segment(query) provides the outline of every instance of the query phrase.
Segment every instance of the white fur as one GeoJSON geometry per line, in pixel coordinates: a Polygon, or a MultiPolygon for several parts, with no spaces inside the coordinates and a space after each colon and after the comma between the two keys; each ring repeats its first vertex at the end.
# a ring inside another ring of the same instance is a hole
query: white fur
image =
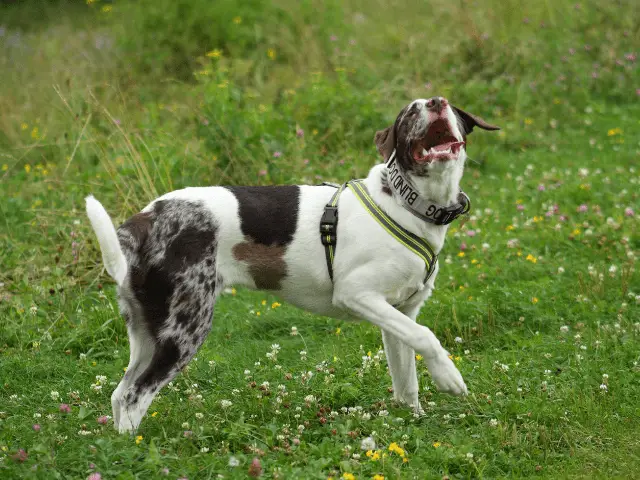
{"type": "Polygon", "coordinates": [[[106,270],[115,281],[120,286],[123,282],[128,270],[126,259],[120,246],[116,233],[115,228],[105,208],[91,195],[86,198],[86,211],[99,242],[101,248],[103,260],[106,270]]]}

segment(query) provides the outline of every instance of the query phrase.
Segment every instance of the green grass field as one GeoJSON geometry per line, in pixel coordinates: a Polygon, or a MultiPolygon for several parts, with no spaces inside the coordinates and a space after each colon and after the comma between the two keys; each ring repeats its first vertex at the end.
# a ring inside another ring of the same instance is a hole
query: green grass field
{"type": "Polygon", "coordinates": [[[632,0],[532,2],[503,0],[409,2],[208,0],[0,2],[0,476],[4,479],[278,478],[282,479],[633,478],[640,475],[640,136],[640,3],[632,0]],[[347,323],[310,315],[261,292],[229,290],[217,304],[212,334],[189,367],[155,400],[135,437],[114,432],[109,397],[128,363],[128,341],[114,293],[84,211],[83,197],[93,192],[119,223],[161,193],[188,185],[314,183],[362,177],[378,160],[372,138],[410,100],[437,94],[503,128],[498,134],[475,132],[469,139],[469,160],[462,186],[474,202],[470,216],[451,227],[434,293],[418,320],[432,328],[453,356],[471,392],[465,399],[438,394],[422,361],[419,367],[423,418],[394,403],[379,331],[367,323],[347,323]]]}

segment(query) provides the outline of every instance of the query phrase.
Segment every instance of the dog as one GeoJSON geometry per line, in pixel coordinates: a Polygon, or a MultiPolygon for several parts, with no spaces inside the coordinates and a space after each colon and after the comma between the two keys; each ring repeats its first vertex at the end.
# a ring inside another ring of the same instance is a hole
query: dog
{"type": "Polygon", "coordinates": [[[136,430],[156,394],[190,361],[211,330],[215,300],[225,286],[238,285],[271,291],[284,300],[310,312],[339,319],[364,319],[381,328],[395,399],[420,411],[415,352],[421,354],[438,389],[454,395],[466,395],[465,381],[432,331],[415,321],[419,311],[432,292],[438,270],[437,255],[442,249],[448,224],[429,220],[427,211],[420,213],[411,205],[420,204],[428,210],[440,206],[443,211],[460,202],[460,183],[466,158],[466,137],[476,127],[488,130],[499,129],[479,117],[452,106],[444,97],[415,100],[400,111],[393,125],[374,134],[377,149],[385,162],[375,166],[360,183],[368,192],[372,207],[412,236],[425,240],[434,254],[430,265],[390,234],[363,205],[354,188],[342,188],[336,203],[338,219],[332,264],[326,262],[318,224],[337,189],[333,186],[220,186],[187,188],[162,195],[116,229],[105,209],[93,196],[86,197],[86,210],[98,240],[106,270],[117,284],[120,311],[126,322],[130,344],[130,361],[125,375],[111,396],[115,428],[124,433],[136,430]]]}

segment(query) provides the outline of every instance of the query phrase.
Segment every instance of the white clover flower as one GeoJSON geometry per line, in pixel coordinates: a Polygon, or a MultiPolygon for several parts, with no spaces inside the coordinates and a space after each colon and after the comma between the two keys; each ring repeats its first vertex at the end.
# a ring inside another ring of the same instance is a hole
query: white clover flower
{"type": "Polygon", "coordinates": [[[557,268],[559,269],[557,270],[558,274],[562,274],[565,273],[565,269],[561,266],[557,268]]]}
{"type": "Polygon", "coordinates": [[[361,418],[366,421],[371,419],[371,414],[366,412],[364,413],[363,413],[361,418]]]}
{"type": "Polygon", "coordinates": [[[381,417],[385,417],[389,415],[389,412],[386,410],[383,410],[379,411],[378,415],[381,417]]]}
{"type": "Polygon", "coordinates": [[[231,467],[236,467],[240,465],[240,461],[234,456],[231,456],[228,461],[228,466],[231,467]]]}
{"type": "Polygon", "coordinates": [[[222,408],[225,409],[233,405],[231,401],[227,400],[221,400],[220,403],[222,408]]]}
{"type": "Polygon", "coordinates": [[[291,328],[291,334],[292,336],[296,336],[298,335],[298,331],[297,327],[293,326],[291,328]]]}
{"type": "Polygon", "coordinates": [[[189,423],[187,422],[183,422],[182,424],[182,428],[184,429],[188,429],[189,427],[189,423]]]}
{"type": "Polygon", "coordinates": [[[569,326],[565,325],[561,326],[560,329],[561,333],[568,333],[569,329],[569,326]]]}
{"type": "Polygon", "coordinates": [[[599,388],[600,388],[601,391],[606,392],[608,391],[608,387],[605,383],[601,384],[599,388]]]}
{"type": "Polygon", "coordinates": [[[455,337],[454,342],[457,343],[463,343],[463,339],[460,337],[455,337]]]}
{"type": "Polygon", "coordinates": [[[197,419],[202,419],[204,417],[203,413],[199,412],[198,412],[194,414],[197,419]]]}
{"type": "Polygon", "coordinates": [[[59,392],[55,391],[51,391],[50,394],[51,397],[54,401],[59,399],[60,397],[59,392]]]}
{"type": "Polygon", "coordinates": [[[307,395],[304,399],[305,402],[308,403],[314,403],[316,401],[316,397],[313,395],[307,395]]]}
{"type": "Polygon", "coordinates": [[[201,453],[207,453],[209,452],[209,448],[207,447],[202,447],[200,450],[201,453]]]}

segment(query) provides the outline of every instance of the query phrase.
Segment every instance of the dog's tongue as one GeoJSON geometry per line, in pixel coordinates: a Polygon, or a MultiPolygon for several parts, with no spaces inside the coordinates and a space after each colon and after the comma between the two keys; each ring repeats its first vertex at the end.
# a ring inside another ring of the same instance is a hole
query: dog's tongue
{"type": "Polygon", "coordinates": [[[433,150],[438,151],[445,151],[456,146],[460,146],[465,142],[448,142],[432,147],[433,150]]]}

